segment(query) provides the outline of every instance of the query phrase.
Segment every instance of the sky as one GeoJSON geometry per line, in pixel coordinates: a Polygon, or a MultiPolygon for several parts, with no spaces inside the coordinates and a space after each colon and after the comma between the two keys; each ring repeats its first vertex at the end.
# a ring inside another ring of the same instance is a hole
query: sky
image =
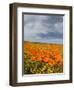
{"type": "Polygon", "coordinates": [[[36,42],[47,43],[55,43],[62,44],[63,42],[63,15],[52,15],[54,14],[50,15],[52,14],[46,15],[38,15],[28,14],[24,14],[24,41],[36,42]]]}

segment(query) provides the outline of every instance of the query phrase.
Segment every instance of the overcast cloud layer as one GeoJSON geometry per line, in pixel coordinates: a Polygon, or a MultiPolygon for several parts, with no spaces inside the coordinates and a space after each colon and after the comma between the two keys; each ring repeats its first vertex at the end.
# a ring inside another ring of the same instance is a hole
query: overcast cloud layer
{"type": "Polygon", "coordinates": [[[38,42],[49,43],[57,43],[62,44],[63,42],[63,16],[61,15],[28,15],[24,14],[24,41],[38,42]]]}

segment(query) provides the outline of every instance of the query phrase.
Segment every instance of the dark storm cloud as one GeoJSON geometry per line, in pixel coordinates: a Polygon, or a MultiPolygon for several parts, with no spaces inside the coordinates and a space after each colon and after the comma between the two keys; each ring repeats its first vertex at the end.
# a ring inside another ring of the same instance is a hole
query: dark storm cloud
{"type": "Polygon", "coordinates": [[[46,34],[41,34],[43,33],[38,34],[38,36],[43,38],[50,39],[55,39],[53,38],[58,39],[64,38],[63,37],[63,33],[55,32],[49,32],[46,34]]]}

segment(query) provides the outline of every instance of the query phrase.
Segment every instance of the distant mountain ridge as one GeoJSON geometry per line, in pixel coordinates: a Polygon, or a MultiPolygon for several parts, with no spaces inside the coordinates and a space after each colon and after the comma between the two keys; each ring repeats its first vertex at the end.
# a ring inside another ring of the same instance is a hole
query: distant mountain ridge
{"type": "Polygon", "coordinates": [[[49,44],[54,45],[52,44],[57,45],[62,45],[64,44],[55,43],[51,43],[39,42],[34,42],[28,41],[24,41],[24,43],[31,43],[40,44],[38,43],[43,44],[49,44]]]}

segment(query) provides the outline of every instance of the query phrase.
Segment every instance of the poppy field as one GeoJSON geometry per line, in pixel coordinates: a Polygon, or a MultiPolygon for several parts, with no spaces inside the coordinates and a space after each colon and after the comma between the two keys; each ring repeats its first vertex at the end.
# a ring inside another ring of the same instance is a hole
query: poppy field
{"type": "Polygon", "coordinates": [[[54,44],[42,43],[28,42],[24,42],[24,74],[44,74],[59,73],[63,73],[63,45],[61,44],[54,44]]]}

